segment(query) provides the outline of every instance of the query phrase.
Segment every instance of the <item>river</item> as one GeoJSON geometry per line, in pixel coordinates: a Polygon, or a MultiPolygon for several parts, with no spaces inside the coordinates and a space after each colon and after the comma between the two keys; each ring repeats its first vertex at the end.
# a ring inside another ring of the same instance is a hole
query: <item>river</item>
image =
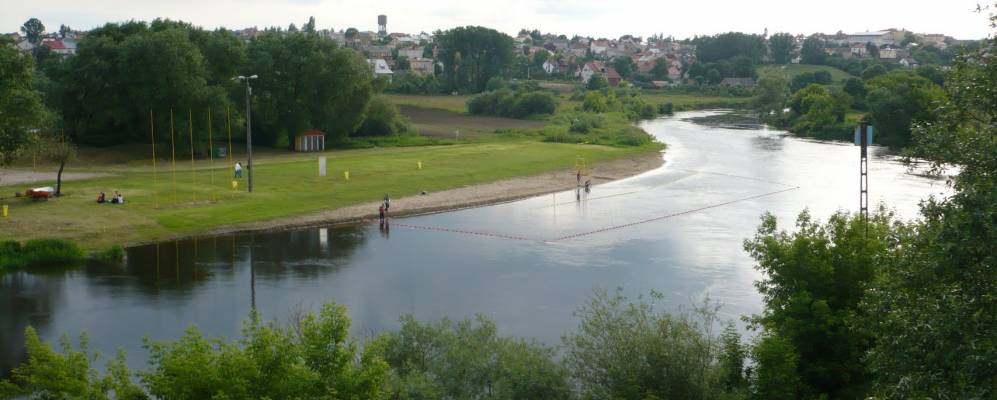
{"type": "MultiPolygon", "coordinates": [[[[741,244],[754,233],[763,212],[773,212],[788,229],[804,207],[819,218],[858,207],[858,149],[848,144],[804,140],[755,124],[707,124],[692,119],[724,114],[720,111],[698,111],[647,122],[642,127],[668,144],[663,167],[634,177],[594,187],[590,193],[565,192],[486,207],[394,220],[386,231],[375,225],[319,228],[270,233],[218,236],[129,248],[123,267],[90,267],[45,273],[14,272],[0,275],[0,377],[23,359],[23,328],[30,323],[45,340],[56,342],[61,334],[89,333],[91,348],[108,355],[123,347],[133,368],[144,368],[143,336],[156,340],[176,339],[192,324],[210,336],[237,336],[254,303],[266,318],[284,321],[297,310],[316,310],[323,302],[335,301],[348,306],[356,336],[398,327],[399,316],[412,313],[420,320],[467,317],[480,313],[495,320],[502,334],[533,338],[553,345],[578,323],[573,313],[598,288],[620,288],[630,297],[660,291],[662,308],[672,310],[695,303],[707,296],[722,303],[721,318],[732,319],[761,311],[761,298],[752,285],[760,276],[741,244]]],[[[872,148],[870,156],[870,196],[872,203],[885,202],[904,218],[916,218],[920,199],[948,192],[944,181],[909,173],[886,149],[872,148]]]]}

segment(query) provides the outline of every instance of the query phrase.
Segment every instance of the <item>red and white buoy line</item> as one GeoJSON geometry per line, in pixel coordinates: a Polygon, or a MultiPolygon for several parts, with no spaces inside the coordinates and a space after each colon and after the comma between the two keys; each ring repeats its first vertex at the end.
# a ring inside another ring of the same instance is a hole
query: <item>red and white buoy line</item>
{"type": "Polygon", "coordinates": [[[798,189],[798,185],[775,191],[745,197],[692,209],[645,219],[624,224],[615,225],[594,230],[571,234],[549,239],[534,238],[523,236],[507,234],[438,227],[407,224],[403,223],[389,223],[393,226],[411,229],[451,233],[520,241],[530,241],[550,243],[583,237],[653,222],[712,209],[736,203],[774,195],[798,189]]]}

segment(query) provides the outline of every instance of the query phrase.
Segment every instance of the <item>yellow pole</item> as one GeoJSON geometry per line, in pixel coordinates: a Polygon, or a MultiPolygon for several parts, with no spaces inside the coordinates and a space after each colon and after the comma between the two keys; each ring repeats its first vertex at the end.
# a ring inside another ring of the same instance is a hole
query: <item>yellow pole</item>
{"type": "Polygon", "coordinates": [[[155,137],[154,128],[154,116],[153,111],[154,110],[150,109],[150,128],[152,151],[152,161],[154,180],[153,192],[154,202],[154,208],[159,208],[158,197],[157,195],[158,191],[157,162],[156,157],[155,137]]]}
{"type": "Polygon", "coordinates": [[[174,203],[177,204],[178,203],[176,182],[176,171],[175,148],[174,118],[173,111],[171,107],[170,112],[171,143],[171,158],[172,180],[172,185],[174,197],[174,203]]]}
{"type": "Polygon", "coordinates": [[[214,188],[215,183],[214,180],[213,157],[212,125],[211,122],[211,109],[209,106],[207,117],[208,127],[209,149],[209,167],[210,175],[211,189],[212,201],[216,201],[215,193],[214,188]]]}
{"type": "Polygon", "coordinates": [[[192,183],[192,202],[196,202],[196,175],[194,146],[194,142],[192,124],[192,111],[189,107],[189,117],[188,115],[190,141],[191,155],[191,161],[192,183]]]}

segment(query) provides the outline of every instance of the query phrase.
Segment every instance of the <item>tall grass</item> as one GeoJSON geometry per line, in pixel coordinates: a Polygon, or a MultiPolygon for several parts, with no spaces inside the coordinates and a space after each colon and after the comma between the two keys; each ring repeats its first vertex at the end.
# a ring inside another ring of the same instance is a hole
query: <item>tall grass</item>
{"type": "Polygon", "coordinates": [[[0,268],[23,268],[69,266],[78,264],[85,260],[84,253],[75,242],[61,239],[34,239],[26,242],[22,245],[16,241],[6,241],[0,242],[0,268]]]}

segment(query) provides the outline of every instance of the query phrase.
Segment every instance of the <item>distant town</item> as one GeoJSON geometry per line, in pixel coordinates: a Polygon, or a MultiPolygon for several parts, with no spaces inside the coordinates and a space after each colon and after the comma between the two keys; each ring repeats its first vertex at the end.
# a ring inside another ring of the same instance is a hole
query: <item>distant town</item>
{"type": "MultiPolygon", "coordinates": [[[[585,84],[595,73],[602,73],[613,87],[625,81],[648,86],[660,87],[678,84],[697,84],[697,77],[691,67],[699,62],[694,38],[681,40],[656,34],[646,38],[627,35],[614,39],[561,35],[523,29],[513,39],[520,56],[527,60],[526,74],[578,80],[585,84]],[[629,58],[633,72],[621,74],[611,61],[629,58]]],[[[926,49],[940,51],[965,42],[940,33],[917,33],[901,29],[890,28],[877,31],[827,34],[821,33],[791,35],[788,61],[793,64],[806,63],[802,54],[803,44],[809,39],[819,40],[827,56],[844,60],[867,60],[891,63],[904,68],[913,68],[930,60],[918,60],[917,51],[926,49]]],[[[374,76],[390,78],[409,74],[422,77],[436,75],[444,65],[437,59],[439,50],[434,41],[434,34],[389,32],[387,15],[378,15],[376,31],[352,28],[315,30],[319,35],[329,38],[342,46],[362,52],[367,58],[374,76]]],[[[18,49],[29,53],[41,46],[58,55],[74,55],[79,42],[88,33],[61,25],[58,31],[45,33],[38,38],[30,38],[20,32],[8,33],[18,49]]],[[[232,31],[237,37],[247,42],[268,30],[283,29],[250,27],[232,31]]],[[[720,84],[732,86],[752,86],[755,77],[722,76],[720,84]]],[[[773,63],[772,51],[767,51],[760,62],[773,63]]],[[[291,31],[299,29],[292,23],[286,30],[291,31]]]]}

